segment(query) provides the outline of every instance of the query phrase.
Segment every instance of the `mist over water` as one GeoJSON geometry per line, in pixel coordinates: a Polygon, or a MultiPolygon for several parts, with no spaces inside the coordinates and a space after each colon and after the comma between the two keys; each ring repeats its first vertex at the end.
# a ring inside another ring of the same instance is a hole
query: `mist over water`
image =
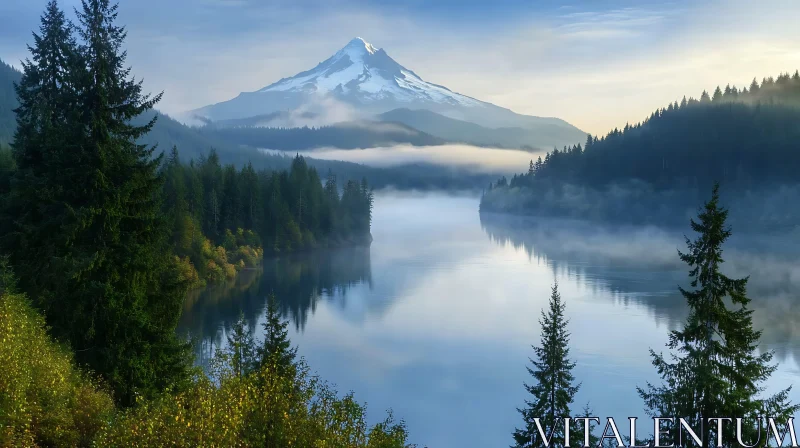
{"type": "MultiPolygon", "coordinates": [[[[434,447],[494,447],[511,445],[511,431],[522,422],[516,408],[524,405],[530,344],[538,344],[540,310],[546,306],[552,284],[556,279],[567,307],[576,379],[583,383],[572,408],[579,409],[588,402],[598,416],[647,418],[634,387],[658,381],[647,350],[665,351],[668,331],[681,325],[688,311],[676,287],[687,284],[687,269],[678,258],[677,250],[685,248],[683,233],[691,236],[687,223],[685,231],[633,226],[606,226],[571,220],[479,216],[477,196],[377,192],[371,246],[267,259],[262,270],[241,276],[236,283],[197,294],[187,304],[180,327],[202,341],[197,349],[201,365],[220,344],[241,310],[256,329],[260,339],[266,295],[275,290],[285,317],[291,322],[291,339],[313,369],[344,392],[353,390],[358,401],[366,401],[376,417],[389,407],[408,423],[412,443],[434,447]]],[[[756,328],[763,329],[762,348],[775,350],[780,367],[767,385],[767,393],[789,386],[797,377],[800,354],[799,299],[800,281],[800,251],[774,249],[786,245],[786,239],[735,234],[725,252],[725,273],[736,276],[750,275],[749,288],[756,328]]],[[[800,400],[800,391],[792,391],[792,400],[800,400]]]]}
{"type": "MultiPolygon", "coordinates": [[[[313,150],[299,152],[300,155],[318,159],[347,161],[381,168],[423,163],[456,168],[464,168],[476,173],[485,173],[509,176],[527,167],[530,161],[545,153],[517,150],[481,147],[457,144],[446,144],[435,146],[423,146],[401,145],[360,149],[321,148],[313,150]]],[[[261,149],[267,153],[283,154],[285,152],[267,149],[261,149]]],[[[381,124],[381,126],[393,126],[390,124],[381,124]]]]}

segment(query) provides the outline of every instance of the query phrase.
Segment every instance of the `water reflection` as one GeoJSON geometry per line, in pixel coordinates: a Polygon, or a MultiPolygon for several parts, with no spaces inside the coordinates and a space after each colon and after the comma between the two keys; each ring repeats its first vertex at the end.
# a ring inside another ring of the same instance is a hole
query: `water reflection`
{"type": "Polygon", "coordinates": [[[265,259],[261,268],[241,272],[234,281],[190,292],[187,298],[179,325],[179,332],[193,337],[198,365],[206,366],[215,349],[225,344],[225,336],[241,312],[255,336],[260,336],[259,319],[264,315],[268,294],[274,293],[279,302],[281,314],[293,324],[297,332],[305,328],[310,314],[314,313],[320,300],[335,301],[340,308],[346,308],[349,287],[362,284],[372,289],[372,277],[369,247],[354,247],[290,255],[265,259]]]}
{"type": "MultiPolygon", "coordinates": [[[[481,225],[490,240],[500,245],[510,244],[518,250],[524,250],[532,261],[550,266],[555,275],[566,275],[593,288],[607,288],[612,299],[626,305],[631,301],[647,307],[655,315],[666,319],[670,329],[680,325],[687,316],[685,301],[678,291],[678,285],[687,287],[687,267],[678,258],[677,250],[685,250],[684,235],[656,228],[624,226],[607,227],[579,221],[503,216],[487,214],[481,216],[481,225]]],[[[754,326],[763,330],[761,346],[774,351],[778,361],[800,360],[800,253],[791,235],[735,235],[725,253],[726,262],[724,270],[729,276],[749,277],[748,292],[752,302],[754,326]]]]}
{"type": "MultiPolygon", "coordinates": [[[[490,447],[510,445],[513,428],[521,422],[516,408],[525,405],[523,382],[531,380],[525,368],[533,344],[539,340],[539,313],[547,303],[552,282],[557,279],[567,306],[577,378],[584,383],[576,398],[576,407],[590,401],[597,414],[622,419],[632,415],[645,416],[634,386],[658,380],[647,351],[664,347],[668,330],[683,322],[687,311],[676,287],[688,278],[675,250],[684,247],[683,235],[645,227],[601,227],[579,222],[478,217],[478,197],[380,193],[375,200],[372,247],[302,254],[265,260],[262,270],[243,273],[236,282],[197,293],[188,299],[180,330],[197,338],[200,363],[218,347],[241,310],[255,328],[255,337],[260,339],[266,296],[274,291],[291,326],[290,337],[316,373],[369,404],[371,418],[379,419],[388,407],[407,420],[413,443],[435,447],[490,447]]],[[[746,237],[733,242],[725,254],[729,275],[752,275],[750,289],[754,301],[756,325],[764,329],[764,346],[776,349],[782,364],[768,385],[768,391],[786,387],[797,379],[796,364],[790,360],[800,353],[796,291],[800,291],[799,251],[786,240],[746,237]]]]}

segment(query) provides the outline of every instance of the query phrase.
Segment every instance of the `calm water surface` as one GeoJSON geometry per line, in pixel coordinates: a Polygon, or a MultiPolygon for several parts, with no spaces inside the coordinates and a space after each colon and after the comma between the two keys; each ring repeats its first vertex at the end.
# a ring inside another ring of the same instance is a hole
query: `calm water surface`
{"type": "MultiPolygon", "coordinates": [[[[553,282],[558,281],[569,319],[576,378],[582,382],[574,407],[590,403],[595,415],[624,419],[630,416],[646,417],[635,387],[658,379],[650,363],[649,347],[661,352],[669,332],[687,316],[677,285],[686,283],[686,269],[678,259],[676,250],[685,248],[682,235],[653,228],[609,228],[585,223],[478,216],[478,197],[438,195],[377,194],[375,203],[372,246],[284,257],[265,261],[263,270],[242,273],[234,284],[209,289],[188,298],[179,330],[197,339],[198,362],[204,365],[215,348],[224,344],[226,333],[241,311],[260,334],[267,294],[273,290],[281,301],[283,314],[291,323],[290,337],[312,369],[344,391],[353,390],[360,401],[367,403],[373,422],[382,419],[387,408],[406,420],[413,442],[432,447],[509,447],[512,430],[522,422],[516,408],[525,405],[523,383],[530,380],[525,368],[532,353],[530,345],[538,342],[540,310],[546,305],[553,282]]],[[[749,288],[753,301],[755,326],[763,329],[762,346],[775,351],[780,367],[767,386],[772,392],[793,384],[798,376],[800,265],[795,247],[786,244],[787,239],[739,237],[725,253],[729,275],[752,275],[749,288]]],[[[793,401],[800,401],[799,389],[791,394],[793,401]]]]}

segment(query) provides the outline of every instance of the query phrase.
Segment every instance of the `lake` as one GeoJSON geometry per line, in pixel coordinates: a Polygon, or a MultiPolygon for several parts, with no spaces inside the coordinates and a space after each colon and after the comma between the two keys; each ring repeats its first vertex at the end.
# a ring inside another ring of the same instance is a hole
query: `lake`
{"type": "MultiPolygon", "coordinates": [[[[522,423],[517,410],[528,396],[522,383],[532,381],[525,368],[540,337],[539,314],[547,304],[553,282],[557,281],[567,308],[575,376],[582,384],[572,408],[578,410],[588,402],[598,417],[647,417],[635,388],[658,380],[647,350],[663,351],[669,329],[677,328],[688,313],[677,286],[687,284],[687,269],[678,258],[677,250],[685,248],[682,232],[654,228],[612,227],[571,221],[478,216],[478,197],[468,195],[377,193],[375,203],[371,247],[324,251],[266,259],[262,270],[242,272],[235,282],[189,295],[178,331],[196,338],[197,362],[205,366],[214,349],[224,344],[226,333],[241,311],[260,335],[267,293],[276,292],[285,318],[290,321],[290,337],[313,370],[344,392],[352,390],[360,402],[367,402],[371,421],[382,420],[388,408],[407,422],[412,442],[431,447],[506,447],[512,443],[511,432],[522,423]]],[[[800,285],[800,250],[786,238],[739,236],[735,233],[725,253],[725,273],[738,276],[752,275],[749,286],[756,328],[763,329],[762,347],[775,351],[780,366],[767,385],[768,393],[787,387],[797,379],[800,339],[798,296],[800,285]]],[[[791,392],[792,401],[800,401],[800,389],[791,392]]]]}

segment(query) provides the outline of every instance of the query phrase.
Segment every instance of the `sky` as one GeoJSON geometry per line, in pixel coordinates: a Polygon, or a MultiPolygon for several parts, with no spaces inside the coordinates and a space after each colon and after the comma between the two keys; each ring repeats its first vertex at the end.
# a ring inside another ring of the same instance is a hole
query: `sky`
{"type": "MultiPolygon", "coordinates": [[[[561,118],[594,135],[641,120],[657,108],[686,96],[697,96],[719,84],[748,85],[755,76],[759,79],[800,68],[800,29],[795,22],[800,12],[800,2],[789,0],[670,1],[586,0],[565,1],[543,0],[425,0],[387,1],[345,0],[121,0],[118,21],[127,26],[129,62],[148,90],[166,92],[158,109],[173,114],[236,97],[241,91],[253,91],[317,65],[358,35],[428,81],[520,113],[561,118]]],[[[0,5],[0,58],[18,67],[47,0],[1,0],[0,5]]],[[[80,0],[61,0],[62,7],[70,11],[80,0]]]]}

